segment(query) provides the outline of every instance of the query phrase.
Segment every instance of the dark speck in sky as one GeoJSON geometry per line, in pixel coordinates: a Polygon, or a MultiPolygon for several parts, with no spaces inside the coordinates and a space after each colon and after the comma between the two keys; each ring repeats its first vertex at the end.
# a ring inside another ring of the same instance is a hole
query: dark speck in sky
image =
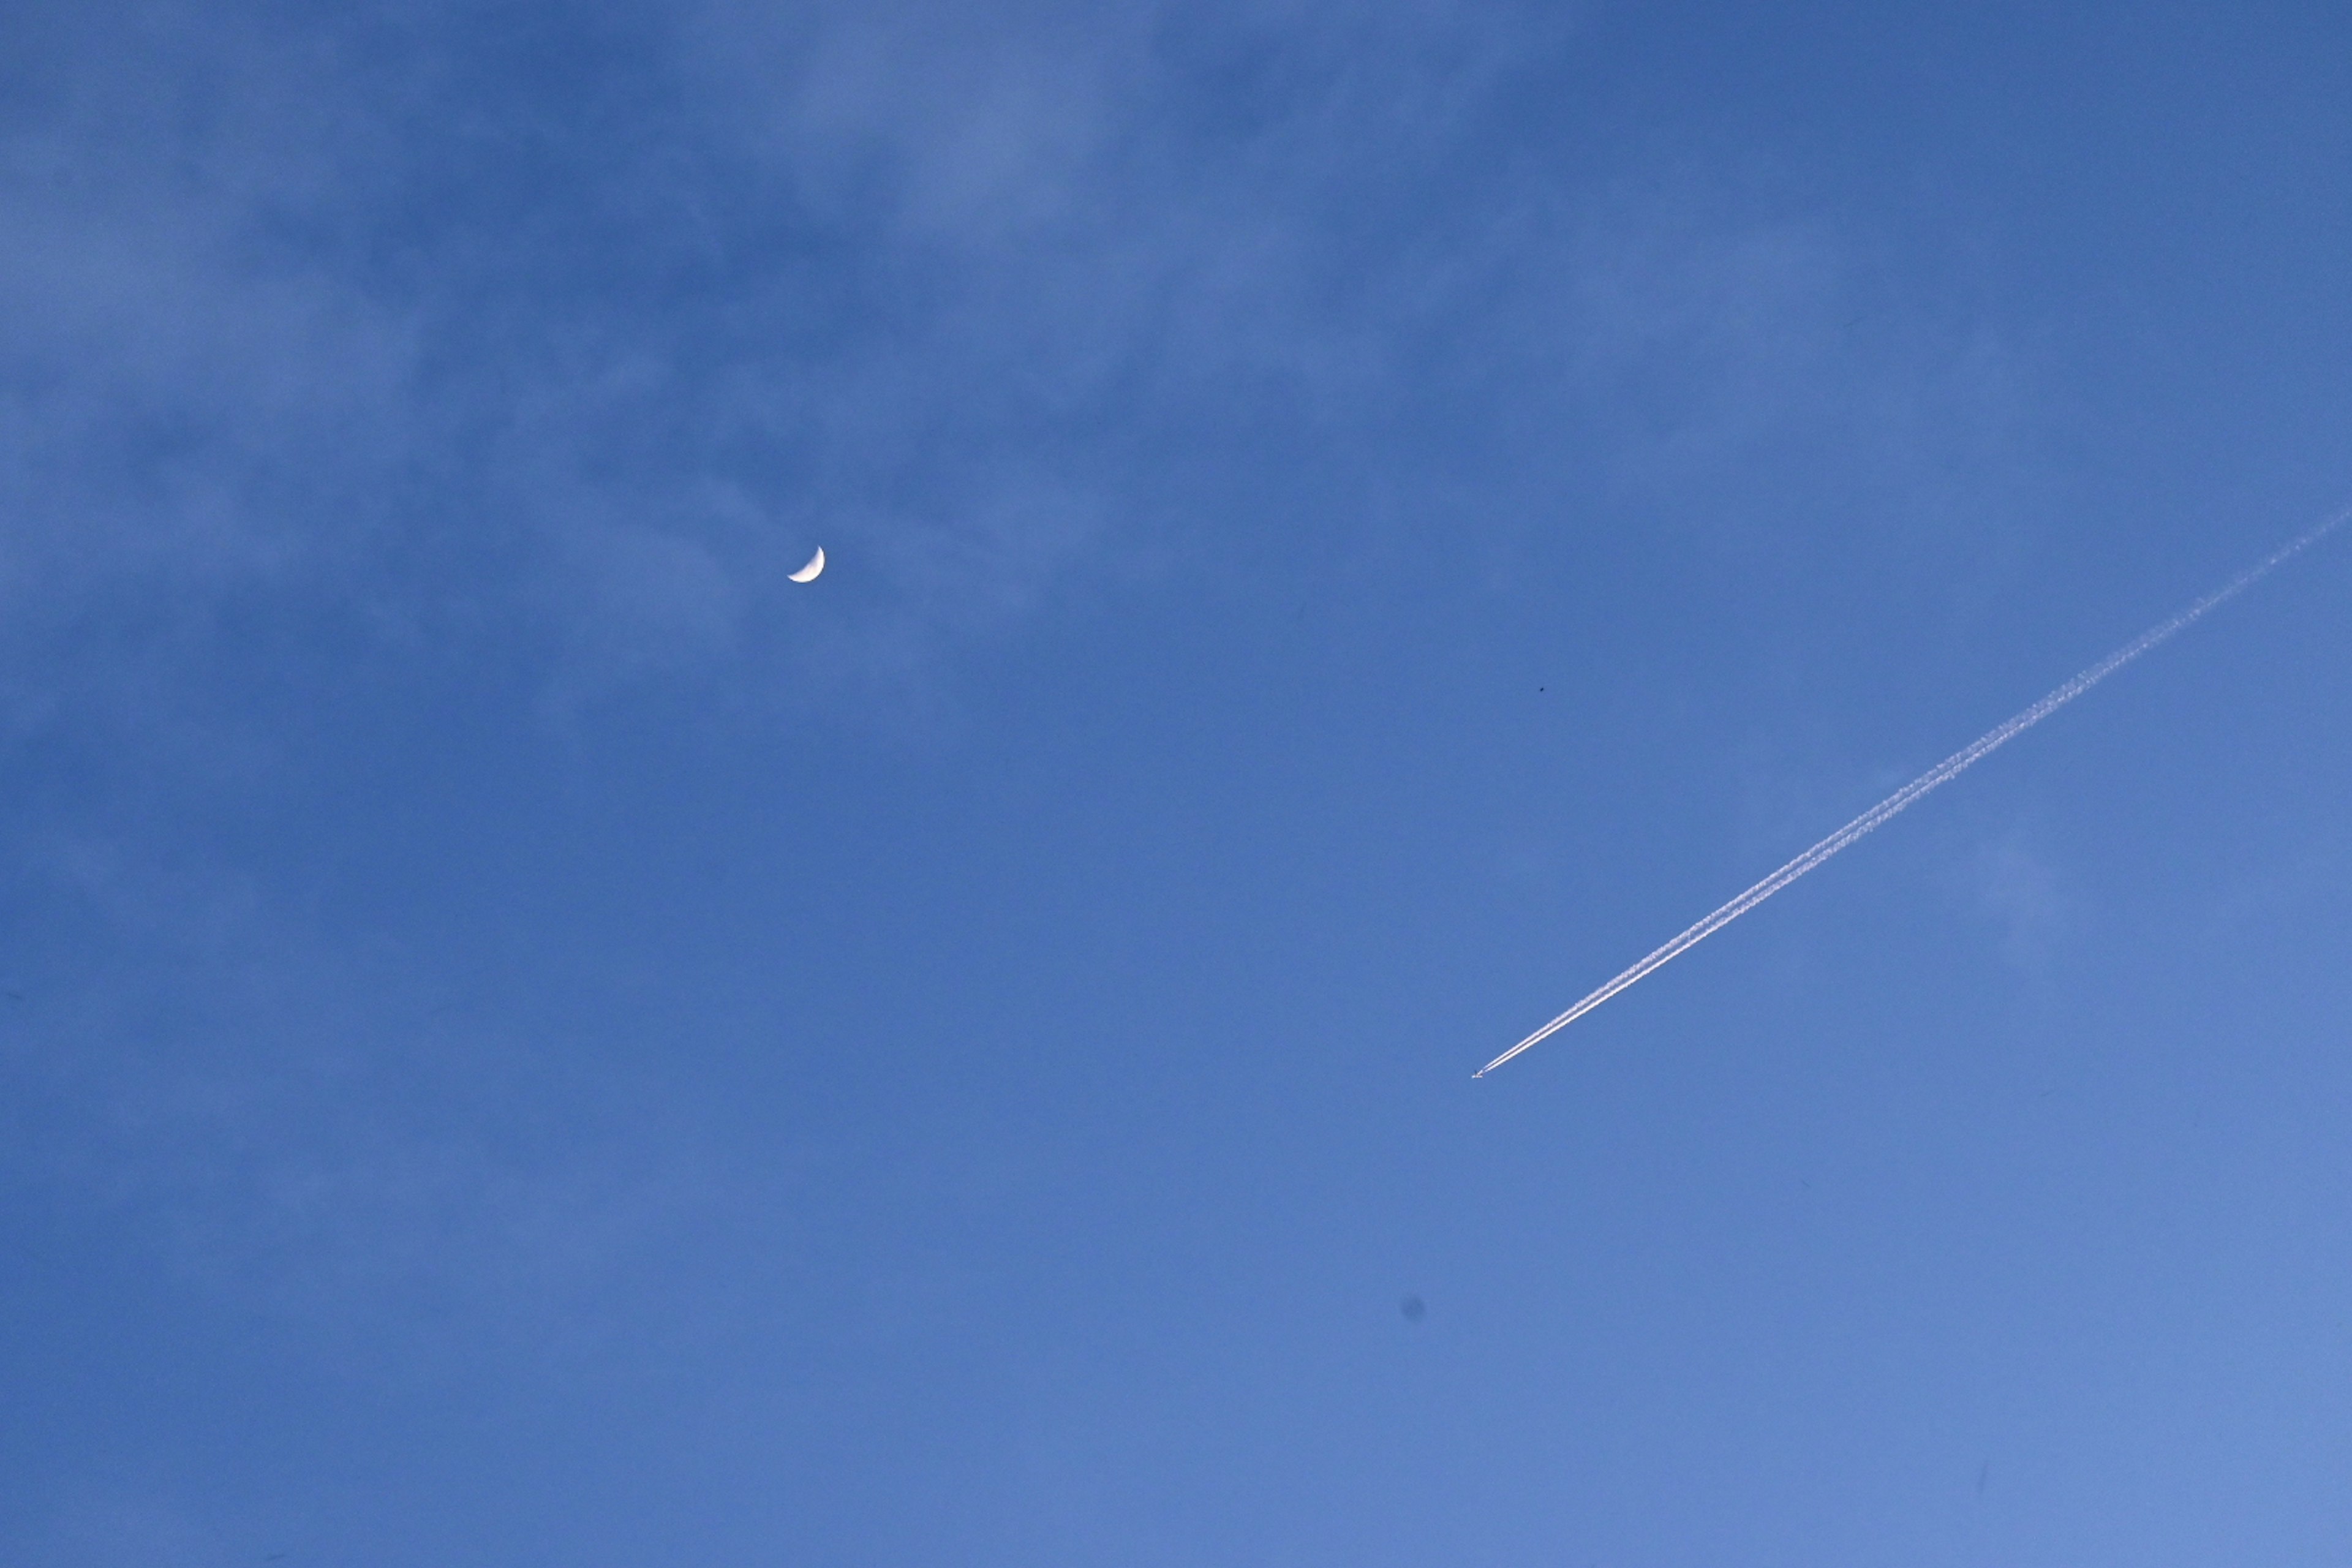
{"type": "Polygon", "coordinates": [[[1424,1301],[1418,1295],[1407,1294],[1401,1301],[1401,1310],[1406,1321],[1417,1323],[1424,1319],[1427,1310],[1424,1301]]]}

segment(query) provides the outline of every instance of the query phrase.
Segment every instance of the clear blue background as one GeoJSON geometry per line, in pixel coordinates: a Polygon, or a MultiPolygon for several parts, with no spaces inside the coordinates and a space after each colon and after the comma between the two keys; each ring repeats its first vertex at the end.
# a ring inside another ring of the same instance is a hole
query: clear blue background
{"type": "Polygon", "coordinates": [[[2352,15],[2337,5],[1884,5],[89,4],[19,0],[0,16],[0,1560],[36,1565],[1249,1564],[2326,1564],[2352,1556],[2351,536],[2334,539],[1801,886],[1491,1079],[1487,1057],[1855,811],[2352,498],[2352,15]]]}

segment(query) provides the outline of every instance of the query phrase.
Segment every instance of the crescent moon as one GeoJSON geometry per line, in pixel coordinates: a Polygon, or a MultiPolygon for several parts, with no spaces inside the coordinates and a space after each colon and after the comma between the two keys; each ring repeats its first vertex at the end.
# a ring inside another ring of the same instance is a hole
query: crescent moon
{"type": "Polygon", "coordinates": [[[800,584],[814,581],[825,567],[825,553],[820,546],[810,560],[800,569],[789,574],[790,580],[800,584]]]}

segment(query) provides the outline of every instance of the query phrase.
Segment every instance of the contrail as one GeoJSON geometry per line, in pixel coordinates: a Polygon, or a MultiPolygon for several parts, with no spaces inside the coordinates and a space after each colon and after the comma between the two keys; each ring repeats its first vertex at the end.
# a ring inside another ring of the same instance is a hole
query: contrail
{"type": "Polygon", "coordinates": [[[2153,648],[2171,638],[2299,553],[2352,517],[2352,507],[2325,521],[2213,592],[2076,676],[2021,712],[1939,763],[1653,952],[1488,1063],[1473,1077],[1482,1077],[1568,1026],[1742,915],[1896,816],[1923,797],[2153,648]]]}

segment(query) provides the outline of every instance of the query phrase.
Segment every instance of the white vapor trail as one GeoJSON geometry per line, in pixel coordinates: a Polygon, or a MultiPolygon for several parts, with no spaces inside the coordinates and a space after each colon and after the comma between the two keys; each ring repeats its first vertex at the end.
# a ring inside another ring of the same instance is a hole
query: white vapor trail
{"type": "Polygon", "coordinates": [[[2038,701],[1934,767],[1648,954],[1479,1069],[1473,1077],[1482,1077],[1572,1023],[1792,883],[2144,654],[2177,635],[2299,553],[2352,517],[2351,508],[2325,521],[2213,592],[2076,676],[2038,701]]]}

